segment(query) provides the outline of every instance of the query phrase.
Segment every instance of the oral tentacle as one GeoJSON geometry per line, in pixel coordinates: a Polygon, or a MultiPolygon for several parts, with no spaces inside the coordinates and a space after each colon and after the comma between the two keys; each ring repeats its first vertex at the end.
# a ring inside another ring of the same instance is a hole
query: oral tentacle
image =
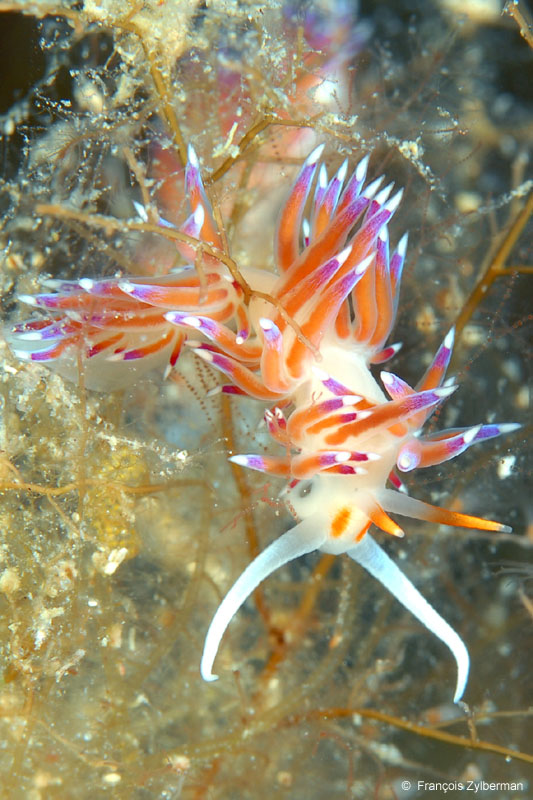
{"type": "Polygon", "coordinates": [[[214,681],[219,677],[213,673],[212,669],[221,641],[228,626],[234,616],[254,590],[269,576],[282,566],[293,560],[320,548],[326,538],[325,527],[318,521],[307,520],[301,522],[270,544],[244,571],[226,595],[213,617],[206,636],[200,669],[203,680],[214,681]]]}
{"type": "Polygon", "coordinates": [[[347,551],[348,555],[365,569],[389,591],[409,611],[430,631],[450,649],[457,665],[457,677],[454,702],[458,703],[463,696],[468,678],[470,661],[467,649],[462,639],[457,633],[434,609],[392,560],[370,535],[366,534],[359,543],[347,551]]]}

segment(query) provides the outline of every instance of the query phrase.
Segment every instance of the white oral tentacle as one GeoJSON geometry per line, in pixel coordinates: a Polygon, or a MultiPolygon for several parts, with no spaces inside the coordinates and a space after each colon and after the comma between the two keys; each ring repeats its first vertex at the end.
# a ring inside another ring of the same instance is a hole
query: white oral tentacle
{"type": "Polygon", "coordinates": [[[242,605],[259,584],[280,567],[297,558],[320,548],[326,538],[325,527],[316,521],[306,520],[301,522],[273,542],[249,564],[226,595],[213,617],[206,636],[200,668],[202,678],[207,681],[214,681],[219,677],[211,672],[222,638],[230,622],[242,605]]]}
{"type": "Polygon", "coordinates": [[[346,552],[350,557],[362,566],[387,589],[429,630],[443,642],[451,650],[457,665],[457,680],[453,703],[458,703],[463,696],[468,678],[470,661],[468,652],[464,643],[460,637],[453,629],[433,608],[398,567],[372,538],[367,533],[358,544],[346,552]]]}

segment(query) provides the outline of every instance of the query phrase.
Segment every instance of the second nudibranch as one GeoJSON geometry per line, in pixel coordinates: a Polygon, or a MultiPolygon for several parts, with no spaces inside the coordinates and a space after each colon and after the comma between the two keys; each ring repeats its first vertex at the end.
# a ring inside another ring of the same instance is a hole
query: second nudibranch
{"type": "MultiPolygon", "coordinates": [[[[69,377],[75,377],[82,351],[87,388],[109,389],[126,375],[162,364],[170,371],[185,345],[230,379],[222,389],[266,402],[265,421],[279,454],[244,454],[232,456],[234,463],[287,478],[284,499],[297,520],[296,525],[272,543],[243,572],[219,606],[207,633],[200,671],[206,681],[215,680],[212,669],[222,637],[233,616],[258,585],[277,568],[302,555],[315,551],[347,555],[364,567],[451,650],[457,664],[456,703],[464,695],[470,661],[463,640],[431,606],[368,532],[371,525],[398,538],[405,534],[389,513],[437,523],[496,531],[509,531],[505,525],[435,507],[407,496],[398,473],[435,465],[457,456],[473,444],[515,429],[515,424],[495,424],[447,430],[425,437],[419,432],[430,415],[457,387],[442,385],[454,346],[452,329],[415,389],[390,372],[381,372],[379,384],[370,367],[394,356],[399,346],[386,344],[395,319],[408,237],[404,235],[391,254],[387,226],[401,200],[401,191],[391,196],[392,186],[381,189],[382,178],[366,184],[368,157],[363,158],[346,182],[347,162],[330,178],[320,160],[322,144],[307,157],[281,212],[274,243],[278,275],[254,267],[240,270],[252,290],[270,294],[273,302],[254,297],[247,307],[242,289],[215,254],[224,247],[203,185],[196,153],[190,147],[184,185],[193,212],[179,230],[186,237],[175,244],[190,265],[162,277],[47,282],[52,292],[22,299],[48,316],[17,324],[6,336],[14,352],[22,358],[50,364],[69,377]],[[209,244],[211,255],[204,254],[202,276],[192,266],[196,256],[195,242],[209,244]]],[[[137,213],[145,219],[146,211],[136,203],[137,213]]],[[[160,226],[172,226],[161,218],[160,226]]]]}

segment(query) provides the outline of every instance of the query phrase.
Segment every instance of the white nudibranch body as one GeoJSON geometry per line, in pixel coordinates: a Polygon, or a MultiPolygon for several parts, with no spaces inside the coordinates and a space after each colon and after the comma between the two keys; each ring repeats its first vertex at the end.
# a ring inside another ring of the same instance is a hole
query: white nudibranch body
{"type": "MultiPolygon", "coordinates": [[[[363,431],[344,438],[341,450],[329,453],[331,466],[346,464],[356,452],[362,457],[352,474],[338,475],[320,471],[284,491],[284,499],[301,522],[270,545],[243,573],[220,605],[208,631],[201,663],[201,675],[207,681],[217,680],[211,669],[226,628],[238,609],[260,583],[277,568],[302,555],[316,550],[337,555],[345,553],[362,566],[379,581],[429,629],[450,648],[457,662],[457,680],[454,702],[463,696],[469,669],[469,655],[461,638],[431,606],[376,542],[367,531],[381,499],[382,510],[394,510],[394,493],[387,494],[386,483],[396,464],[401,446],[410,435],[399,436],[381,427],[373,428],[369,423],[363,431]]],[[[348,386],[356,388],[360,395],[340,395],[343,401],[342,410],[354,409],[362,398],[376,406],[387,402],[386,396],[373,376],[368,365],[369,354],[356,345],[348,352],[337,344],[322,347],[320,367],[310,371],[309,378],[293,392],[294,407],[311,409],[336,398],[325,386],[333,377],[341,375],[348,386]]],[[[300,454],[326,453],[322,433],[306,430],[298,439],[300,454]]],[[[431,406],[455,389],[432,391],[431,406]]],[[[371,412],[364,410],[359,413],[359,421],[371,420],[371,412]]],[[[254,468],[254,464],[235,458],[242,465],[254,468]]],[[[400,536],[404,533],[397,527],[388,531],[400,536]]]]}

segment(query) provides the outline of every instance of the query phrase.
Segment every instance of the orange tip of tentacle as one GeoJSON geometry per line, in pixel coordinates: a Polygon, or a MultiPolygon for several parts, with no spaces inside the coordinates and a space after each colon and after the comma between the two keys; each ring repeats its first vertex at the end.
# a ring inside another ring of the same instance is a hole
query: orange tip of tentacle
{"type": "Polygon", "coordinates": [[[405,534],[404,530],[378,505],[369,513],[369,517],[374,524],[383,531],[398,538],[403,538],[405,534]]]}
{"type": "Polygon", "coordinates": [[[438,507],[388,489],[380,489],[376,494],[376,498],[385,510],[405,516],[438,524],[497,532],[511,533],[513,529],[508,526],[497,522],[453,511],[438,507]]]}

